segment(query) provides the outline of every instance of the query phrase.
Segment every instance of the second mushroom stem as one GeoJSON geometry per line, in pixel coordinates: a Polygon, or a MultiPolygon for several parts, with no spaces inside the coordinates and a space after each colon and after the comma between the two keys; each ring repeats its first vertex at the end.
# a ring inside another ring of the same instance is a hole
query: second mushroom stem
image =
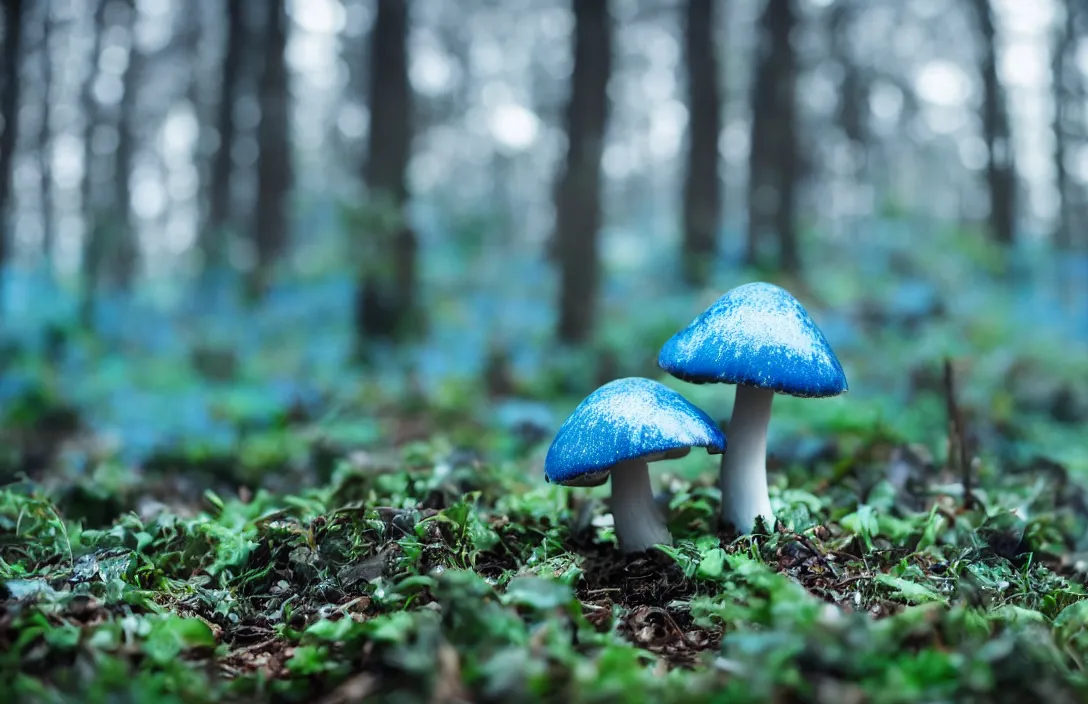
{"type": "Polygon", "coordinates": [[[615,532],[622,551],[628,553],[645,551],[657,544],[671,545],[672,539],[660,510],[656,503],[651,486],[647,462],[642,459],[633,459],[618,464],[611,469],[611,504],[615,532]]]}
{"type": "Polygon", "coordinates": [[[729,445],[721,460],[720,485],[722,496],[721,518],[724,524],[731,523],[739,532],[748,533],[753,529],[757,516],[763,516],[766,529],[773,530],[775,519],[770,505],[766,472],[767,434],[774,395],[774,391],[737,384],[734,406],[727,430],[729,445]]]}

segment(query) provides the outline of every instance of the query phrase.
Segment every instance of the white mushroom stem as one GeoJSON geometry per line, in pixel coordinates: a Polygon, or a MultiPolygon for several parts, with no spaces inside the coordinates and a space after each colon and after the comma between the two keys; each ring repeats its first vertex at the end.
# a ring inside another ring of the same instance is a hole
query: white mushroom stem
{"type": "Polygon", "coordinates": [[[730,523],[741,533],[750,533],[754,527],[757,516],[762,516],[767,529],[773,529],[775,520],[770,504],[767,484],[766,467],[767,435],[774,391],[742,385],[737,385],[734,405],[727,431],[729,442],[721,461],[720,486],[722,496],[721,517],[724,524],[730,523]]]}
{"type": "Polygon", "coordinates": [[[671,545],[672,539],[662,515],[655,501],[650,482],[648,464],[644,457],[617,463],[611,470],[611,500],[615,531],[622,553],[633,553],[647,550],[658,544],[671,545]]]}

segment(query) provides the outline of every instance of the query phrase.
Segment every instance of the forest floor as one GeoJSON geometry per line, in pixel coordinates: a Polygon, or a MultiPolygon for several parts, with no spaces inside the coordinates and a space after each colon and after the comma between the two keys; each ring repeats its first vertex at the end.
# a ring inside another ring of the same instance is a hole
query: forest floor
{"type": "MultiPolygon", "coordinates": [[[[590,388],[578,383],[460,380],[423,392],[354,386],[337,400],[238,393],[257,372],[212,373],[206,355],[186,357],[220,394],[215,415],[238,432],[223,446],[196,432],[133,459],[95,421],[95,412],[40,359],[50,351],[8,349],[6,367],[31,373],[4,400],[4,485],[0,490],[0,691],[21,702],[383,701],[752,702],[1080,702],[1088,699],[1088,460],[1085,356],[1036,339],[949,319],[933,324],[936,338],[958,340],[953,384],[945,376],[944,355],[914,329],[894,338],[867,329],[842,355],[853,391],[839,400],[776,400],[770,463],[779,530],[743,538],[717,529],[716,458],[700,453],[655,466],[653,479],[669,509],[673,548],[625,558],[618,553],[608,517],[607,491],[560,488],[543,483],[542,457],[559,422],[590,388]]],[[[641,359],[626,371],[661,379],[725,418],[733,391],[671,381],[641,359]]],[[[134,365],[138,386],[155,376],[157,351],[134,365]]],[[[194,383],[171,369],[169,387],[179,394],[194,383]]],[[[180,402],[157,409],[164,417],[183,412],[180,402]]],[[[92,367],[105,375],[110,365],[100,357],[92,367]]]]}

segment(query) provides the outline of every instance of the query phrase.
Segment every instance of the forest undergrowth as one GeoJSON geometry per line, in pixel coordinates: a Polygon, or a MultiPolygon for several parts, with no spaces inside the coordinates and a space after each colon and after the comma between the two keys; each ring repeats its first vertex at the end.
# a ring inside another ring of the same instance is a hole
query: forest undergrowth
{"type": "MultiPolygon", "coordinates": [[[[94,350],[87,337],[56,338],[52,347],[6,350],[8,369],[34,370],[6,394],[0,504],[0,688],[18,701],[568,701],[901,702],[924,701],[1085,701],[1088,648],[1088,455],[1083,434],[1088,412],[1082,360],[989,323],[932,322],[924,335],[900,320],[898,336],[876,331],[862,315],[861,342],[843,347],[852,393],[834,400],[785,399],[777,403],[768,461],[778,528],[741,537],[718,526],[717,458],[700,451],[652,470],[676,544],[651,553],[623,556],[616,548],[605,488],[561,488],[543,482],[543,455],[561,419],[586,388],[558,358],[530,378],[493,362],[481,378],[454,379],[429,389],[343,383],[339,398],[258,392],[262,363],[184,352],[188,373],[217,389],[214,416],[236,432],[226,445],[197,432],[159,444],[136,460],[124,452],[128,436],[103,433],[76,386],[60,383],[41,358],[56,346],[94,350]],[[955,339],[959,355],[937,354],[929,339],[955,339]]],[[[733,392],[725,387],[692,387],[663,376],[647,354],[608,362],[600,373],[658,377],[723,419],[733,392]]],[[[129,379],[167,374],[179,394],[191,385],[155,355],[125,360],[129,379]]],[[[659,332],[645,332],[651,353],[659,332]]],[[[181,414],[182,403],[155,412],[181,414]]]]}

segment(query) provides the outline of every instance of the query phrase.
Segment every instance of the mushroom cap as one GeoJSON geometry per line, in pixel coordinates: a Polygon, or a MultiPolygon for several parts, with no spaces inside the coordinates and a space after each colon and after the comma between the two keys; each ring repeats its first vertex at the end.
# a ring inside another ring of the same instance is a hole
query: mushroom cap
{"type": "Polygon", "coordinates": [[[724,433],[708,415],[674,390],[656,381],[638,377],[628,377],[608,382],[586,397],[560,427],[545,458],[545,475],[548,481],[569,486],[596,486],[605,483],[613,466],[623,461],[640,458],[650,461],[683,457],[694,447],[704,447],[723,453],[727,444],[724,433]]]}
{"type": "Polygon", "coordinates": [[[769,283],[755,282],[737,287],[727,292],[687,326],[667,341],[660,351],[658,361],[660,367],[677,378],[694,383],[724,383],[750,386],[799,397],[826,397],[838,395],[849,389],[842,366],[824,336],[797,299],[784,289],[769,283]]]}

